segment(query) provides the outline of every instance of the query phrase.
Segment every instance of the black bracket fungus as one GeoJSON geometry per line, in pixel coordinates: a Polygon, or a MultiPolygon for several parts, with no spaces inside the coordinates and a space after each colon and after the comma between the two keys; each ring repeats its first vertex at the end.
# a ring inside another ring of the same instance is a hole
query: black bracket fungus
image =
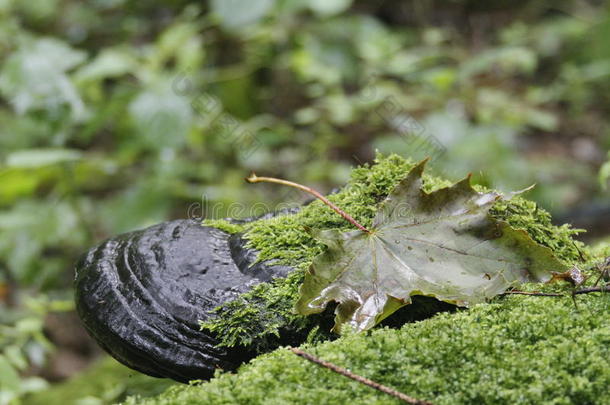
{"type": "Polygon", "coordinates": [[[245,247],[245,241],[238,235],[231,235],[218,229],[204,226],[197,220],[177,220],[159,224],[146,229],[120,235],[104,242],[86,253],[77,264],[75,282],[77,311],[88,331],[103,348],[119,361],[134,369],[152,376],[167,377],[183,382],[195,379],[210,379],[216,369],[232,370],[255,355],[245,347],[228,348],[218,347],[219,338],[199,329],[199,320],[207,321],[214,308],[237,297],[259,283],[286,276],[293,268],[265,263],[255,263],[256,252],[245,247]]]}

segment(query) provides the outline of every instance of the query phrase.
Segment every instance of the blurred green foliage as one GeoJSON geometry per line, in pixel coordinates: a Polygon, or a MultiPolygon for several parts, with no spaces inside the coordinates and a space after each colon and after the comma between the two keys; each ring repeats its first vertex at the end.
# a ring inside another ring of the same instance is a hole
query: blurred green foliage
{"type": "Polygon", "coordinates": [[[48,384],[44,379],[30,375],[20,378],[20,373],[26,373],[31,366],[43,367],[48,352],[52,352],[54,348],[50,341],[45,337],[43,320],[46,314],[52,311],[65,311],[71,309],[73,305],[71,301],[49,300],[45,295],[34,297],[25,297],[21,307],[7,311],[3,310],[0,314],[0,347],[2,351],[0,355],[0,404],[11,403],[19,403],[18,399],[23,395],[47,388],[48,384]]]}
{"type": "MultiPolygon", "coordinates": [[[[553,211],[603,196],[597,174],[610,146],[610,20],[606,2],[584,0],[492,2],[423,0],[415,2],[328,0],[237,0],[136,2],[128,0],[0,0],[0,287],[0,302],[3,326],[0,335],[0,368],[13,370],[0,376],[2,396],[21,393],[16,372],[39,360],[24,348],[37,343],[43,358],[48,347],[24,331],[18,345],[6,337],[20,330],[19,319],[33,298],[49,303],[69,299],[73,264],[84,249],[110,235],[176,217],[247,215],[257,201],[298,203],[301,197],[274,194],[272,188],[243,186],[242,179],[250,170],[297,180],[328,191],[347,180],[350,166],[373,158],[375,149],[419,158],[432,154],[435,170],[455,180],[453,173],[474,172],[477,183],[505,190],[539,184],[529,196],[553,211]]],[[[31,314],[43,330],[44,311],[31,314]]],[[[600,180],[607,178],[607,163],[600,174],[600,180]]]]}
{"type": "Polygon", "coordinates": [[[605,191],[607,188],[607,183],[609,178],[610,180],[610,151],[608,154],[608,161],[603,164],[599,172],[599,177],[600,185],[605,191]]]}
{"type": "Polygon", "coordinates": [[[91,368],[68,381],[41,392],[34,393],[26,396],[23,402],[28,405],[65,405],[67,400],[69,404],[84,405],[100,405],[117,403],[131,396],[136,395],[146,397],[159,394],[172,385],[177,384],[170,380],[150,377],[132,370],[110,358],[106,358],[95,363],[91,368]]]}

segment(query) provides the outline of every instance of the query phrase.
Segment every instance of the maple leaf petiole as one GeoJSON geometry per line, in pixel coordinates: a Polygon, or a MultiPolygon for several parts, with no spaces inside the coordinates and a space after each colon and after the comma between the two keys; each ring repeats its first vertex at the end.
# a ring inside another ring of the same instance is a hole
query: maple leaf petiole
{"type": "Polygon", "coordinates": [[[324,203],[349,222],[362,231],[371,234],[372,232],[358,222],[350,215],[335,205],[319,192],[312,188],[301,184],[286,180],[271,177],[257,176],[254,172],[250,176],[245,179],[248,183],[254,183],[265,182],[279,184],[299,189],[312,195],[324,203]]]}

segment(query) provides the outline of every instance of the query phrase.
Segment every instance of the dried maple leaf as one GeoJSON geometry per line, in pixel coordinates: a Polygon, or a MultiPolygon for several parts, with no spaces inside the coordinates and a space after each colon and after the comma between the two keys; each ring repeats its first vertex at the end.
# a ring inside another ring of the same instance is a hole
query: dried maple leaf
{"type": "Polygon", "coordinates": [[[481,302],[502,292],[517,283],[547,281],[551,275],[550,271],[563,271],[567,267],[555,257],[550,249],[537,244],[525,231],[512,229],[507,223],[492,218],[489,214],[490,207],[502,196],[494,192],[480,193],[472,188],[469,177],[451,186],[428,194],[422,190],[422,177],[425,161],[414,167],[403,181],[397,185],[380,207],[369,233],[359,230],[347,232],[329,230],[317,232],[314,236],[327,245],[326,251],[315,258],[300,289],[297,311],[304,315],[322,312],[330,301],[337,301],[335,330],[339,331],[342,324],[347,323],[359,331],[369,329],[402,306],[410,304],[412,295],[425,295],[463,306],[481,302]]]}

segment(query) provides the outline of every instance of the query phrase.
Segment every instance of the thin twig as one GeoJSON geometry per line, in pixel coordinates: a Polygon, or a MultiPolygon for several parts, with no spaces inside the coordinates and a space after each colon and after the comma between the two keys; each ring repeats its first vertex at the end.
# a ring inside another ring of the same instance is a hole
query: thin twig
{"type": "Polygon", "coordinates": [[[604,273],[608,270],[603,270],[605,271],[600,272],[599,276],[596,280],[593,285],[596,286],[597,286],[604,276],[604,273]]]}
{"type": "Polygon", "coordinates": [[[610,285],[605,285],[607,286],[601,286],[586,288],[578,290],[573,292],[573,295],[585,294],[599,292],[610,292],[610,285]]]}
{"type": "Polygon", "coordinates": [[[249,183],[268,182],[288,186],[302,190],[314,196],[320,200],[349,222],[362,231],[370,234],[372,232],[359,223],[352,217],[338,207],[317,191],[307,186],[301,185],[301,184],[285,180],[271,177],[260,177],[253,173],[245,180],[249,183]]]}
{"type": "Polygon", "coordinates": [[[610,273],[610,268],[605,268],[601,271],[600,272],[599,277],[598,277],[593,285],[593,286],[597,286],[601,280],[608,276],[610,273]]]}
{"type": "Polygon", "coordinates": [[[499,295],[502,295],[500,296],[509,295],[521,295],[534,296],[555,297],[560,297],[565,296],[565,294],[551,293],[533,292],[529,292],[513,290],[511,291],[507,291],[499,295]]]}
{"type": "MultiPolygon", "coordinates": [[[[526,295],[531,296],[554,297],[562,297],[567,296],[566,294],[554,293],[530,292],[521,291],[515,290],[507,291],[501,294],[502,296],[507,295],[526,295]]],[[[600,292],[610,292],[610,285],[606,286],[601,286],[595,287],[585,288],[578,290],[572,291],[570,295],[577,295],[593,293],[600,292]]]]}
{"type": "Polygon", "coordinates": [[[348,370],[327,361],[322,360],[297,348],[289,348],[293,353],[307,360],[330,370],[351,379],[399,399],[406,403],[416,405],[433,405],[429,402],[411,397],[396,390],[378,383],[366,378],[353,373],[348,370]]]}

